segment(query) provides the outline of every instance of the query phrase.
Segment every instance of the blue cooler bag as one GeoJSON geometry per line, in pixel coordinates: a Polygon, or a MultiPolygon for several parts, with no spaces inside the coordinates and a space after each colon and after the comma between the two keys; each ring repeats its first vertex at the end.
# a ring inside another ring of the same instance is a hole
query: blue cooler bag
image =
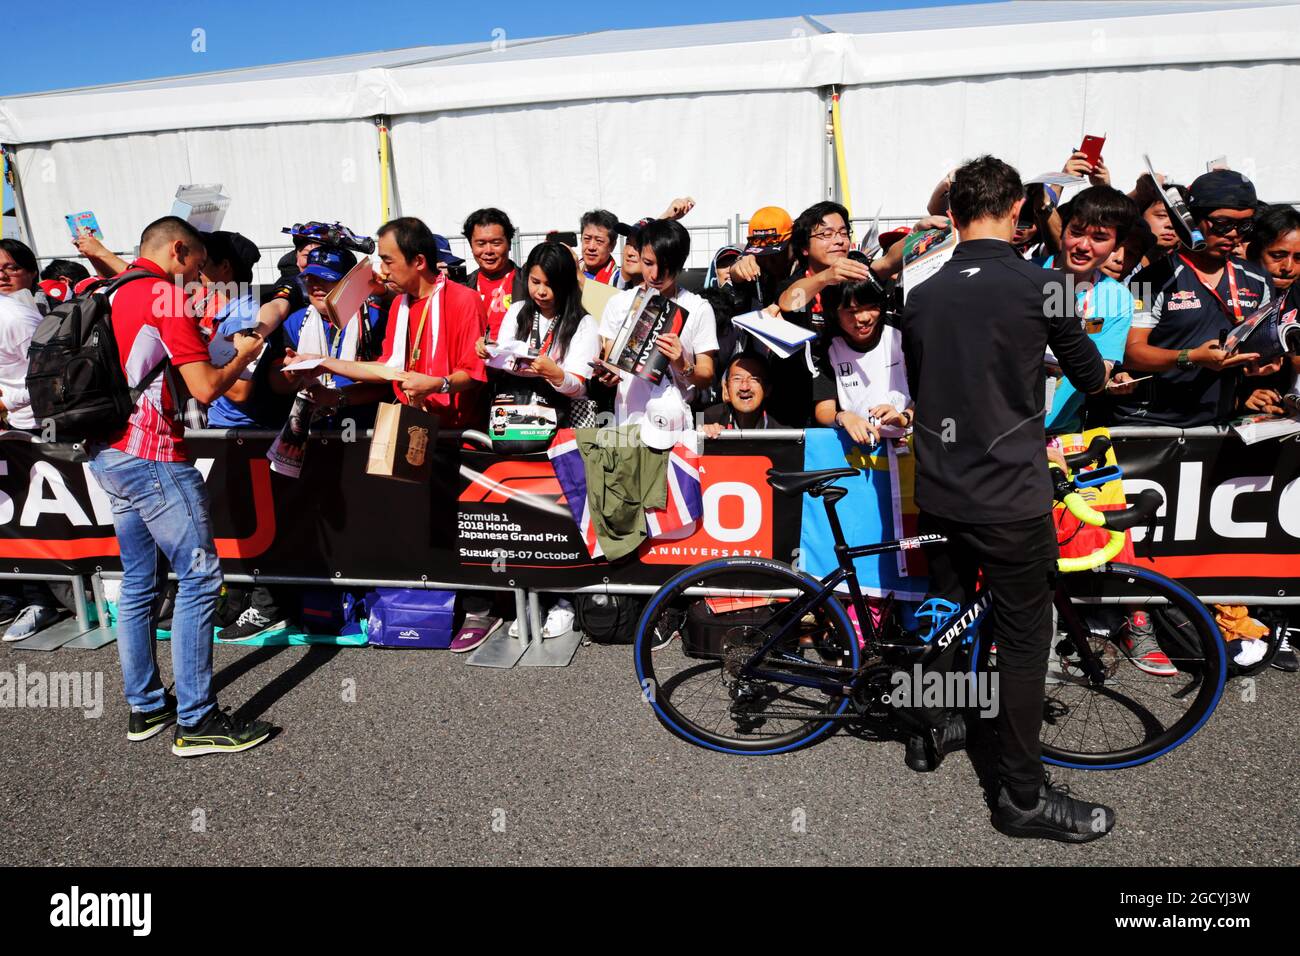
{"type": "Polygon", "coordinates": [[[455,592],[423,589],[386,588],[376,590],[367,595],[366,603],[369,609],[368,630],[368,642],[372,645],[391,647],[434,648],[448,648],[452,641],[455,592]]]}

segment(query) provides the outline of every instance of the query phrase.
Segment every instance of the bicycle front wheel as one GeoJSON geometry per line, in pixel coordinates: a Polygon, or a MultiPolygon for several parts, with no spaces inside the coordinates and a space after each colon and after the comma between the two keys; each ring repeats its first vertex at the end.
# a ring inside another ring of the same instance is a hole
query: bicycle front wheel
{"type": "MultiPolygon", "coordinates": [[[[1041,739],[1045,763],[1080,769],[1116,769],[1143,764],[1159,757],[1185,742],[1203,725],[1219,702],[1227,676],[1227,652],[1222,636],[1207,608],[1184,586],[1151,570],[1115,563],[1091,572],[1061,575],[1055,600],[1054,627],[1049,655],[1041,739]]],[[[971,656],[973,668],[995,669],[996,650],[991,655],[987,635],[976,636],[971,656]]]]}
{"type": "Polygon", "coordinates": [[[851,703],[842,691],[860,660],[855,632],[837,598],[820,596],[820,583],[777,562],[763,559],[730,558],[698,565],[675,576],[649,601],[638,624],[634,649],[637,678],[643,696],[666,727],[690,743],[721,752],[756,755],[780,753],[811,743],[826,734],[851,703]]]}

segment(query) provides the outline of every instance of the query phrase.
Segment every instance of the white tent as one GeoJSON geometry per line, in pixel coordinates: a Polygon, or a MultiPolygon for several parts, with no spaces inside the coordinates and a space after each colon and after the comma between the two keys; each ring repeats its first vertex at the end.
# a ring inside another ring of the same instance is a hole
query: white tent
{"type": "Polygon", "coordinates": [[[603,205],[627,220],[656,212],[673,196],[690,194],[700,201],[687,224],[717,227],[696,245],[715,247],[757,206],[772,203],[795,211],[837,189],[828,125],[829,93],[840,91],[849,184],[857,215],[917,213],[940,175],[963,158],[991,150],[1029,175],[1058,167],[1084,133],[1107,134],[1106,159],[1119,186],[1130,186],[1147,151],[1159,168],[1186,182],[1219,154],[1254,178],[1263,197],[1288,201],[1300,194],[1300,128],[1283,114],[1286,92],[1300,84],[1300,1],[1087,0],[1067,3],[1016,0],[989,4],[622,31],[417,48],[0,99],[0,142],[15,148],[29,230],[44,257],[68,252],[64,213],[93,208],[113,247],[129,249],[143,224],[168,210],[178,184],[219,181],[233,199],[226,223],[264,246],[283,245],[280,226],[305,219],[339,219],[363,231],[383,219],[377,118],[392,128],[391,212],[418,215],[450,235],[473,207],[498,204],[525,230],[572,229],[581,210],[603,205]]]}

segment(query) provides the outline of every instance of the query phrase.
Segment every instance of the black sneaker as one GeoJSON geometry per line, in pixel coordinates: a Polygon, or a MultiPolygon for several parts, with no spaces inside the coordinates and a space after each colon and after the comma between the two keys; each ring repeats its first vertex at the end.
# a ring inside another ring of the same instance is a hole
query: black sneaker
{"type": "Polygon", "coordinates": [[[160,733],[168,726],[176,721],[177,713],[177,700],[171,693],[166,693],[164,703],[159,707],[149,712],[132,712],[129,717],[128,732],[128,740],[134,742],[146,740],[160,733]]]}
{"type": "Polygon", "coordinates": [[[236,642],[250,639],[268,632],[285,628],[289,625],[287,620],[273,621],[256,608],[249,607],[243,612],[234,624],[220,630],[217,635],[218,640],[225,642],[236,642]]]}
{"type": "Polygon", "coordinates": [[[227,711],[215,709],[201,725],[189,728],[176,724],[172,753],[183,758],[215,753],[236,753],[253,748],[267,739],[273,729],[270,724],[256,720],[236,722],[227,711]]]}
{"type": "Polygon", "coordinates": [[[1038,838],[1074,843],[1085,843],[1098,839],[1111,831],[1115,823],[1115,815],[1112,808],[1069,797],[1068,787],[1053,787],[1048,779],[1041,787],[1037,804],[1029,810],[1020,808],[1012,799],[1004,785],[1000,790],[992,819],[993,826],[1004,835],[1016,838],[1038,838]]]}
{"type": "Polygon", "coordinates": [[[937,769],[947,754],[964,748],[966,740],[966,726],[963,714],[953,712],[945,714],[943,722],[937,727],[929,728],[925,733],[911,735],[905,743],[905,765],[917,772],[932,772],[937,769]]]}
{"type": "Polygon", "coordinates": [[[1290,634],[1298,629],[1289,627],[1285,624],[1280,624],[1274,631],[1279,646],[1271,663],[1271,666],[1284,672],[1293,673],[1300,671],[1300,660],[1290,642],[1290,634]]]}

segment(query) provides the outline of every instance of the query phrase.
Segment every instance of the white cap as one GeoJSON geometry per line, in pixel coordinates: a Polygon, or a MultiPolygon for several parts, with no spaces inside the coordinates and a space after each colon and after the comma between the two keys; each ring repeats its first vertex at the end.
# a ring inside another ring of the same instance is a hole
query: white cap
{"type": "Polygon", "coordinates": [[[647,402],[640,428],[641,441],[648,447],[663,451],[671,449],[692,426],[691,411],[674,388],[666,388],[647,402]]]}

